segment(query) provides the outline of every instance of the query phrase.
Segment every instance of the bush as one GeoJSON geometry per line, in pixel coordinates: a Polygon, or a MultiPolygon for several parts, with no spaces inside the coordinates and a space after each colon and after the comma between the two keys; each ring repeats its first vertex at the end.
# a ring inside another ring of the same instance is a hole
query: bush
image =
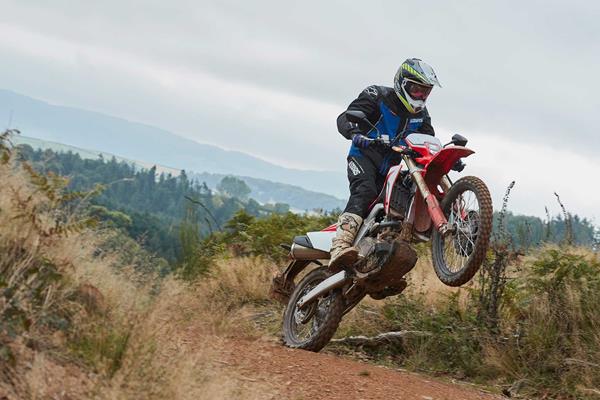
{"type": "Polygon", "coordinates": [[[245,210],[240,210],[228,221],[222,231],[216,232],[203,239],[199,236],[198,223],[193,213],[190,213],[188,218],[182,225],[180,231],[182,247],[182,256],[178,265],[180,275],[187,279],[193,279],[207,273],[217,258],[231,255],[237,257],[263,257],[268,260],[279,263],[287,259],[287,251],[278,245],[283,244],[290,244],[294,236],[304,234],[309,231],[315,231],[320,230],[332,224],[338,218],[333,214],[329,214],[313,216],[307,215],[300,215],[289,212],[283,214],[273,213],[267,216],[259,218],[248,214],[245,210]]]}
{"type": "Polygon", "coordinates": [[[385,305],[383,312],[392,325],[392,330],[403,330],[427,332],[432,335],[407,339],[401,345],[391,349],[399,362],[408,367],[418,370],[436,373],[449,373],[462,378],[475,378],[485,373],[481,363],[482,353],[482,339],[485,335],[485,331],[477,318],[475,311],[461,307],[459,303],[459,296],[458,292],[448,296],[434,305],[428,304],[424,295],[418,294],[401,296],[385,305]]]}
{"type": "MultiPolygon", "coordinates": [[[[408,291],[373,308],[368,319],[349,314],[341,330],[346,334],[377,334],[383,330],[394,331],[403,330],[424,332],[430,335],[417,335],[404,339],[401,343],[365,348],[365,352],[374,360],[385,360],[411,369],[438,374],[446,374],[486,383],[520,387],[524,394],[538,398],[579,399],[594,395],[600,386],[600,313],[600,261],[597,254],[582,248],[549,246],[538,249],[531,256],[513,260],[507,284],[501,292],[500,305],[494,312],[498,323],[491,325],[486,302],[481,302],[481,292],[478,286],[460,290],[432,299],[431,294],[408,291]],[[514,263],[520,263],[517,269],[514,263]]],[[[354,313],[362,313],[360,306],[354,313]]]]}
{"type": "MultiPolygon", "coordinates": [[[[78,366],[85,365],[102,377],[111,376],[119,369],[127,344],[132,316],[147,298],[147,290],[139,288],[144,284],[130,272],[138,262],[131,246],[129,254],[116,254],[110,243],[115,236],[98,230],[94,220],[86,214],[85,202],[93,193],[73,193],[65,190],[66,180],[53,174],[43,175],[33,170],[29,164],[22,162],[6,143],[7,134],[0,135],[0,179],[2,186],[0,193],[0,365],[0,392],[11,398],[54,398],[60,396],[43,382],[61,381],[67,367],[60,365],[70,363],[68,378],[78,382],[76,387],[61,386],[60,390],[69,397],[80,398],[91,388],[93,379],[78,366]],[[125,264],[127,258],[132,264],[125,264]]],[[[119,246],[127,247],[134,242],[130,238],[120,237],[119,246]]]]}
{"type": "Polygon", "coordinates": [[[600,316],[598,312],[600,305],[600,262],[596,256],[586,249],[548,247],[539,250],[537,254],[526,261],[524,267],[526,274],[518,279],[514,293],[517,307],[511,311],[513,315],[506,315],[503,322],[503,340],[487,345],[489,355],[488,362],[503,371],[506,379],[527,379],[532,387],[537,388],[538,393],[548,392],[564,398],[580,398],[587,388],[600,388],[600,366],[596,361],[600,356],[600,316]]]}

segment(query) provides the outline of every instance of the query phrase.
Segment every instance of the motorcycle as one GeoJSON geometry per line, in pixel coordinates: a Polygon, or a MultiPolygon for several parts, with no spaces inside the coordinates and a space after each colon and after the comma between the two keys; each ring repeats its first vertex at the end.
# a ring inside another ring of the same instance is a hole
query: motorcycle
{"type": "MultiPolygon", "coordinates": [[[[489,190],[482,180],[473,176],[466,176],[453,183],[448,176],[449,171],[462,163],[461,159],[475,153],[466,147],[467,139],[460,135],[454,135],[450,143],[443,145],[435,136],[413,133],[394,141],[381,134],[374,140],[400,154],[400,162],[390,168],[380,195],[371,205],[370,210],[356,236],[354,244],[359,254],[359,261],[334,274],[327,266],[332,239],[337,228],[334,224],[322,230],[295,237],[291,246],[283,245],[289,251],[290,261],[287,267],[273,279],[272,295],[287,305],[283,317],[283,339],[286,346],[319,352],[334,335],[343,316],[355,307],[367,295],[377,300],[400,294],[407,286],[405,276],[417,263],[417,255],[411,243],[430,242],[432,264],[438,278],[446,285],[455,287],[467,283],[479,269],[486,255],[491,234],[493,208],[489,190]],[[302,277],[297,284],[293,281],[313,264],[317,266],[302,277]]],[[[351,110],[346,113],[352,118],[365,121],[377,130],[366,118],[364,112],[351,110]]]]}

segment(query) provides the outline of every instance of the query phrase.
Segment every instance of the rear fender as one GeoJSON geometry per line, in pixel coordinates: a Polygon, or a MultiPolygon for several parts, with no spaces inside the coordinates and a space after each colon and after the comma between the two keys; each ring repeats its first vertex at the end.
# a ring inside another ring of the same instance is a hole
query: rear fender
{"type": "MultiPolygon", "coordinates": [[[[271,297],[285,304],[286,304],[295,286],[294,279],[313,262],[318,265],[322,265],[317,259],[313,260],[292,259],[284,270],[273,278],[271,288],[271,297]]],[[[306,234],[310,242],[310,249],[314,249],[323,252],[323,259],[328,258],[329,252],[331,248],[332,240],[336,233],[337,224],[333,224],[328,227],[320,231],[310,232],[306,234]]],[[[296,245],[293,242],[292,246],[296,245]]]]}
{"type": "Polygon", "coordinates": [[[295,287],[294,279],[298,276],[298,274],[304,270],[312,261],[306,260],[291,260],[285,270],[275,276],[272,280],[270,296],[286,305],[295,287]]]}

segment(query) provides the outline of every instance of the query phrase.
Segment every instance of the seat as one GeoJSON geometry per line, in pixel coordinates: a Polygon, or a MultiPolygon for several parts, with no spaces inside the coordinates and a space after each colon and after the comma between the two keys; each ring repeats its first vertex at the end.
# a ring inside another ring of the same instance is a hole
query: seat
{"type": "Polygon", "coordinates": [[[293,243],[300,245],[307,248],[313,248],[313,246],[308,236],[304,235],[299,235],[301,236],[295,236],[293,240],[293,243]]]}

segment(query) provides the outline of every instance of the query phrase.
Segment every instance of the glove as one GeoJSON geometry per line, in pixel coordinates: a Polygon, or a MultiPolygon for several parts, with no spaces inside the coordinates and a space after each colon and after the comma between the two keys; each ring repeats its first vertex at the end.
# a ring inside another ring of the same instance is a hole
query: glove
{"type": "Polygon", "coordinates": [[[461,159],[457,160],[451,169],[455,171],[459,172],[463,171],[466,165],[461,159]]]}
{"type": "Polygon", "coordinates": [[[362,134],[354,134],[352,137],[352,142],[356,147],[364,149],[368,147],[372,144],[374,140],[369,138],[362,134]]]}

